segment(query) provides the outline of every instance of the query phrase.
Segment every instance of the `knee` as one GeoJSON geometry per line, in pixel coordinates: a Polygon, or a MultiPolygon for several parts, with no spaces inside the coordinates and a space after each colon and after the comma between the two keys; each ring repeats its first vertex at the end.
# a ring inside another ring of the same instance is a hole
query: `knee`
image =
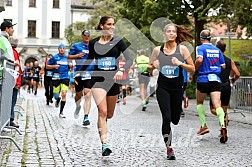
{"type": "Polygon", "coordinates": [[[98,108],[99,116],[100,117],[106,119],[107,117],[107,110],[100,108],[98,108]]]}

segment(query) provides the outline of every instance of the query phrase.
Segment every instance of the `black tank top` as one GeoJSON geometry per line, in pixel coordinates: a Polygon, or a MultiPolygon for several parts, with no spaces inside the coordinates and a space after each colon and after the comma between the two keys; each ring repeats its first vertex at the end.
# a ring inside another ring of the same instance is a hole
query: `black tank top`
{"type": "Polygon", "coordinates": [[[224,83],[230,82],[229,79],[229,78],[231,70],[231,59],[227,57],[224,55],[225,62],[226,66],[226,68],[221,70],[221,72],[219,76],[223,84],[224,83]]]}
{"type": "Polygon", "coordinates": [[[184,59],[180,52],[180,46],[178,45],[174,53],[169,55],[166,55],[163,50],[164,49],[164,45],[162,45],[160,49],[160,52],[158,56],[158,59],[160,63],[160,71],[158,79],[158,86],[161,86],[167,88],[165,89],[174,90],[183,89],[183,74],[182,69],[180,66],[176,66],[172,64],[172,60],[171,62],[172,57],[176,57],[179,61],[184,62],[184,59]]]}

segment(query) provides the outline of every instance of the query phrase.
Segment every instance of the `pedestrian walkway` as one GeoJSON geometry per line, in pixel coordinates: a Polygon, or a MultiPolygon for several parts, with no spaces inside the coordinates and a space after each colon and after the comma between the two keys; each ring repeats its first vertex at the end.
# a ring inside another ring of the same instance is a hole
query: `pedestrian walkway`
{"type": "MultiPolygon", "coordinates": [[[[174,130],[173,144],[177,158],[176,162],[166,160],[166,150],[162,139],[161,130],[161,115],[155,98],[151,98],[146,111],[141,111],[141,102],[140,98],[132,95],[127,97],[127,104],[118,103],[113,120],[108,120],[108,142],[113,152],[111,156],[105,157],[101,157],[101,146],[97,130],[97,111],[93,100],[90,116],[91,125],[87,127],[82,126],[83,111],[80,115],[79,119],[75,120],[74,115],[75,105],[70,93],[68,94],[67,101],[64,111],[67,119],[58,118],[59,108],[55,108],[53,103],[46,107],[46,102],[43,89],[38,89],[38,95],[28,94],[21,89],[21,92],[27,99],[21,103],[25,110],[24,115],[18,117],[19,128],[23,135],[13,134],[15,139],[23,150],[21,153],[13,144],[8,141],[1,141],[0,160],[0,166],[9,166],[13,167],[20,166],[34,167],[41,166],[45,167],[62,166],[129,166],[187,166],[191,167],[198,166],[249,166],[252,160],[251,153],[252,147],[251,143],[252,133],[252,126],[233,121],[230,122],[228,134],[230,138],[226,144],[221,144],[218,137],[219,133],[219,127],[216,117],[208,116],[207,121],[210,133],[203,136],[196,135],[200,125],[198,117],[192,112],[193,108],[189,108],[186,112],[186,116],[182,118],[178,126],[172,126],[174,130]],[[6,144],[4,148],[2,142],[6,144]]],[[[193,106],[192,101],[190,101],[189,106],[193,106]]]]}

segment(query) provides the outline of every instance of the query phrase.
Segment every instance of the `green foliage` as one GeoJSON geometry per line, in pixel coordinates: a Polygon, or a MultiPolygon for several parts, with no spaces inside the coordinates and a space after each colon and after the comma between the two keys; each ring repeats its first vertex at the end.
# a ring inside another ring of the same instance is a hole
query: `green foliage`
{"type": "MultiPolygon", "coordinates": [[[[252,40],[242,40],[232,39],[230,43],[231,43],[231,49],[230,51],[231,55],[231,59],[236,62],[239,62],[243,60],[242,55],[247,55],[252,56],[252,52],[251,48],[252,44],[252,40]]],[[[229,55],[228,54],[229,47],[228,43],[228,39],[223,39],[226,44],[226,50],[225,54],[228,58],[229,55]]]]}
{"type": "Polygon", "coordinates": [[[249,61],[243,61],[239,62],[239,64],[238,69],[242,77],[243,76],[252,76],[252,67],[249,61]]]}

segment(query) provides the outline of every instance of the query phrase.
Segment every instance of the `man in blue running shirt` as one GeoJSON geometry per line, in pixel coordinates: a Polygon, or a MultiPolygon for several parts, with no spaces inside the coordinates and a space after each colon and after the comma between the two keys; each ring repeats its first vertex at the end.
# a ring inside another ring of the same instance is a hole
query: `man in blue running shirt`
{"type": "Polygon", "coordinates": [[[210,43],[211,37],[209,30],[201,30],[200,37],[202,44],[196,48],[196,59],[195,66],[198,71],[197,84],[197,92],[196,96],[197,104],[197,109],[201,125],[200,130],[196,133],[200,136],[209,132],[207,125],[206,127],[205,113],[203,104],[205,96],[210,94],[211,99],[217,114],[221,128],[220,142],[224,144],[227,140],[227,130],[224,123],[224,112],[221,107],[220,94],[221,93],[220,89],[221,81],[218,75],[220,74],[221,68],[225,69],[225,64],[224,57],[221,51],[216,47],[210,43]]]}
{"type": "Polygon", "coordinates": [[[72,45],[69,51],[68,59],[74,59],[76,63],[76,74],[74,78],[75,78],[75,88],[76,92],[75,99],[76,107],[74,115],[75,119],[79,118],[79,114],[81,107],[80,103],[83,95],[83,89],[84,91],[84,97],[85,99],[83,109],[84,107],[84,114],[83,125],[85,126],[90,125],[90,122],[88,116],[90,111],[91,105],[91,82],[90,84],[91,79],[91,75],[90,70],[92,69],[92,65],[87,67],[83,65],[86,64],[86,60],[88,56],[89,52],[89,48],[88,46],[90,38],[90,31],[86,30],[83,30],[81,35],[82,39],[83,40],[72,45]]]}
{"type": "Polygon", "coordinates": [[[52,58],[48,60],[46,68],[49,69],[53,69],[53,73],[52,80],[54,97],[56,101],[55,103],[55,107],[57,108],[59,107],[59,103],[61,100],[60,107],[60,112],[59,117],[61,118],[65,118],[63,111],[66,101],[66,94],[68,90],[69,84],[68,68],[69,68],[67,57],[67,54],[65,54],[65,50],[66,46],[63,44],[59,44],[58,48],[59,52],[60,53],[55,54],[52,58]],[[61,97],[59,97],[59,95],[61,92],[61,97]]]}

